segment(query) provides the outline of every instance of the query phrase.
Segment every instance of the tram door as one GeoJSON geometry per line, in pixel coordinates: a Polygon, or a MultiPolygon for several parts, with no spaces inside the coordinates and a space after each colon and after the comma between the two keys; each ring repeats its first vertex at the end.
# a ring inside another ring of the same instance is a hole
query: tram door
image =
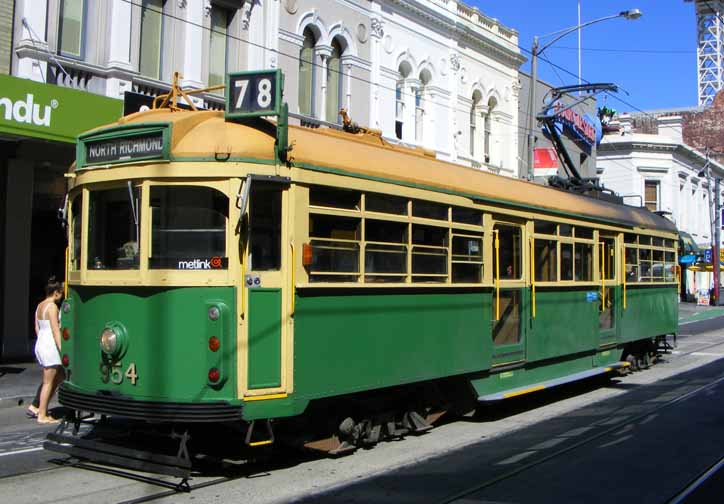
{"type": "Polygon", "coordinates": [[[599,346],[605,347],[616,343],[616,327],[620,304],[619,299],[621,294],[616,284],[617,268],[620,262],[619,255],[620,251],[616,244],[616,236],[606,234],[602,232],[599,238],[599,265],[600,277],[599,310],[599,346]]]}
{"type": "Polygon", "coordinates": [[[246,181],[248,194],[248,210],[242,219],[241,248],[243,279],[241,285],[246,323],[246,362],[244,367],[246,371],[246,395],[265,395],[282,392],[285,386],[283,365],[284,357],[285,318],[288,308],[285,304],[287,290],[284,279],[284,261],[288,259],[282,238],[287,231],[284,218],[288,189],[285,178],[249,176],[246,181]]]}
{"type": "Polygon", "coordinates": [[[492,366],[500,366],[522,362],[526,359],[525,342],[527,324],[521,322],[528,319],[529,295],[525,280],[524,269],[523,224],[510,222],[493,222],[493,278],[495,286],[492,301],[493,349],[492,366]]]}

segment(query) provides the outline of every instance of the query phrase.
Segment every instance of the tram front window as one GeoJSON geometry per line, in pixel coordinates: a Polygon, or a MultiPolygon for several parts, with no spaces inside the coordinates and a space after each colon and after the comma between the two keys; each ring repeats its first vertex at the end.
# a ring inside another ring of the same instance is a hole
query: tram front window
{"type": "Polygon", "coordinates": [[[140,189],[124,187],[116,189],[92,191],[90,195],[90,200],[88,220],[88,269],[105,269],[117,270],[124,269],[139,269],[139,216],[140,189]]]}
{"type": "Polygon", "coordinates": [[[226,196],[218,191],[207,187],[185,186],[151,186],[150,203],[152,234],[149,267],[153,269],[178,269],[187,270],[226,269],[226,228],[229,204],[226,196]]]}

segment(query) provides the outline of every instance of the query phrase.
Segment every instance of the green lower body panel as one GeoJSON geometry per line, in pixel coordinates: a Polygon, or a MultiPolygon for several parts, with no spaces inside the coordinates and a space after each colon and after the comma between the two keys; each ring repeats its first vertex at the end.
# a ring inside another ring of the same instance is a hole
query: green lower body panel
{"type": "Polygon", "coordinates": [[[296,302],[295,325],[295,394],[310,399],[355,392],[485,370],[491,365],[491,293],[471,290],[440,290],[429,288],[402,292],[362,290],[299,293],[296,302]]]}
{"type": "Polygon", "coordinates": [[[279,387],[281,383],[281,289],[249,289],[249,323],[248,346],[248,387],[253,389],[279,387]]]}
{"type": "Polygon", "coordinates": [[[678,293],[676,285],[663,287],[636,286],[628,285],[626,292],[626,309],[622,311],[620,323],[620,342],[624,343],[666,334],[672,334],[678,332],[678,293]]]}
{"type": "Polygon", "coordinates": [[[69,312],[63,313],[62,326],[69,328],[70,338],[62,343],[62,351],[70,359],[68,383],[71,389],[80,393],[97,394],[134,400],[180,402],[228,401],[238,403],[236,391],[236,366],[235,289],[231,287],[193,287],[185,288],[113,287],[72,287],[69,292],[69,312]],[[121,352],[113,358],[105,357],[99,345],[100,332],[109,324],[123,328],[124,340],[121,352]],[[209,339],[213,336],[219,339],[220,347],[215,353],[209,349],[209,339]],[[211,383],[208,372],[213,368],[219,371],[218,380],[211,383]],[[208,314],[211,307],[219,309],[219,316],[213,321],[208,314]]]}

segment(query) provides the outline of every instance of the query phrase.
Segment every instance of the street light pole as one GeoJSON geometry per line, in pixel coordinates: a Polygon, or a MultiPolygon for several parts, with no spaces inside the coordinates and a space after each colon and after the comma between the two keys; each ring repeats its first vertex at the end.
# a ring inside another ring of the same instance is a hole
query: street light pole
{"type": "Polygon", "coordinates": [[[626,19],[633,20],[638,19],[642,14],[639,9],[630,9],[614,15],[607,16],[589,21],[575,26],[554,32],[540,37],[534,35],[531,53],[531,76],[529,88],[528,125],[528,173],[527,177],[530,181],[534,179],[534,155],[536,118],[537,114],[535,109],[536,103],[537,63],[538,56],[542,53],[549,47],[563,37],[575,31],[590,25],[611,19],[622,17],[626,19]],[[539,49],[539,39],[548,37],[556,35],[556,37],[539,49]]]}
{"type": "Polygon", "coordinates": [[[713,259],[714,287],[714,303],[716,306],[720,306],[720,277],[721,261],[720,254],[721,232],[721,206],[720,195],[721,189],[720,185],[721,181],[720,177],[715,177],[715,223],[713,259]]]}

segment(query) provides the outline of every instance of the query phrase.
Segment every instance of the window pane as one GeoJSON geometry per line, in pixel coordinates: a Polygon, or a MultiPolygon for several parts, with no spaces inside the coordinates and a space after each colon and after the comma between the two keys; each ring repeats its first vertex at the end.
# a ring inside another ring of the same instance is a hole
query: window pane
{"type": "Polygon", "coordinates": [[[577,243],[575,245],[575,263],[576,281],[593,281],[593,245],[589,244],[577,243]]]}
{"type": "Polygon", "coordinates": [[[560,224],[559,227],[559,235],[562,236],[573,236],[573,226],[566,224],[560,224]]]}
{"type": "MultiPolygon", "coordinates": [[[[500,345],[515,344],[520,342],[520,290],[501,290],[499,300],[499,320],[494,322],[493,335],[493,342],[496,346],[500,345]]],[[[493,314],[495,317],[496,308],[494,300],[493,314]]]]}
{"type": "Polygon", "coordinates": [[[573,272],[573,245],[568,243],[563,243],[560,245],[561,249],[561,265],[560,278],[562,281],[567,280],[569,281],[574,279],[573,272]]]}
{"type": "Polygon", "coordinates": [[[142,75],[156,79],[160,78],[161,37],[162,21],[163,0],[142,0],[141,23],[140,53],[139,64],[139,70],[142,75]]]}
{"type": "Polygon", "coordinates": [[[452,283],[480,283],[482,278],[482,269],[480,265],[476,264],[467,264],[457,263],[452,265],[452,283]]]}
{"type": "MultiPolygon", "coordinates": [[[[208,86],[220,85],[225,83],[227,46],[227,30],[228,22],[226,10],[212,5],[210,20],[210,35],[209,58],[209,69],[208,86]]],[[[223,93],[223,90],[218,91],[223,93]]]]}
{"type": "Polygon", "coordinates": [[[132,207],[137,209],[140,202],[140,187],[133,190],[133,204],[127,187],[116,189],[90,192],[88,251],[88,269],[139,269],[139,231],[132,207]]]}
{"type": "Polygon", "coordinates": [[[604,253],[603,264],[605,271],[604,279],[614,279],[615,277],[616,254],[615,241],[613,238],[601,238],[601,240],[604,244],[603,255],[604,253]]]}
{"type": "Polygon", "coordinates": [[[541,221],[536,221],[534,224],[534,232],[538,234],[555,235],[557,234],[557,224],[551,222],[541,221]]]}
{"type": "MultiPolygon", "coordinates": [[[[314,239],[310,241],[312,249],[312,264],[310,268],[312,272],[351,273],[359,273],[359,244],[349,242],[333,240],[316,240],[314,239]]],[[[317,281],[341,281],[341,277],[331,275],[329,276],[319,277],[317,281]]],[[[352,279],[357,277],[345,277],[352,279]]]]}
{"type": "Polygon", "coordinates": [[[327,238],[349,240],[360,240],[360,219],[358,218],[311,214],[309,218],[309,229],[310,237],[315,238],[327,238]]]}
{"type": "Polygon", "coordinates": [[[150,204],[152,233],[151,254],[149,261],[149,268],[174,269],[226,269],[228,266],[226,258],[226,227],[228,216],[228,197],[212,188],[175,186],[152,186],[150,196],[150,204]]]}
{"type": "Polygon", "coordinates": [[[82,195],[78,194],[73,200],[71,207],[72,219],[72,224],[71,222],[73,239],[72,246],[71,269],[74,271],[79,271],[81,267],[82,225],[82,195]]]}
{"type": "Polygon", "coordinates": [[[637,243],[637,235],[633,234],[627,233],[625,234],[624,235],[624,242],[627,243],[633,243],[633,244],[637,243]]]}
{"type": "Polygon", "coordinates": [[[440,220],[448,220],[448,208],[447,206],[425,201],[417,200],[413,200],[412,207],[412,216],[440,220]]]}
{"type": "Polygon", "coordinates": [[[412,254],[412,273],[422,275],[439,275],[435,277],[413,277],[413,281],[432,282],[442,282],[446,281],[447,273],[448,255],[447,242],[448,230],[428,226],[414,225],[412,239],[413,243],[412,254]]]}
{"type": "Polygon", "coordinates": [[[408,224],[404,223],[367,219],[365,223],[365,241],[372,242],[381,242],[403,244],[407,244],[407,236],[408,224]]]}
{"type": "Polygon", "coordinates": [[[250,256],[247,268],[258,271],[281,269],[281,250],[282,194],[281,187],[277,184],[265,184],[261,182],[254,182],[251,189],[250,202],[250,242],[249,246],[250,256]]]}
{"type": "Polygon", "coordinates": [[[328,59],[328,63],[326,93],[326,121],[334,123],[339,122],[340,118],[338,114],[341,107],[341,86],[342,82],[341,73],[341,48],[336,39],[332,41],[332,54],[328,59]]]}
{"type": "Polygon", "coordinates": [[[360,210],[360,193],[356,191],[333,189],[319,186],[310,188],[309,197],[309,204],[313,206],[332,208],[337,208],[353,210],[360,210]]]}
{"type": "Polygon", "coordinates": [[[379,194],[369,193],[365,197],[365,209],[368,211],[401,215],[407,215],[407,199],[393,196],[379,194]]]}
{"type": "Polygon", "coordinates": [[[367,244],[365,248],[365,273],[385,273],[389,274],[394,273],[403,274],[407,274],[407,247],[402,245],[367,244]]]}
{"type": "Polygon", "coordinates": [[[592,228],[580,227],[575,227],[575,236],[579,238],[592,239],[593,237],[593,230],[592,228]]]}
{"type": "Polygon", "coordinates": [[[483,212],[478,210],[468,208],[460,207],[452,207],[452,221],[461,223],[480,226],[482,224],[483,212]]]}
{"type": "Polygon", "coordinates": [[[61,8],[60,31],[60,51],[62,54],[81,57],[82,43],[83,18],[84,0],[63,0],[61,8]]]}
{"type": "Polygon", "coordinates": [[[549,281],[553,282],[557,281],[557,242],[553,240],[535,239],[535,277],[536,281],[549,281]]]}
{"type": "Polygon", "coordinates": [[[453,246],[452,261],[469,262],[482,262],[482,238],[467,237],[459,236],[453,236],[453,246]]]}
{"type": "Polygon", "coordinates": [[[299,110],[301,114],[312,115],[313,82],[314,70],[313,64],[314,60],[314,47],[317,43],[311,29],[307,28],[304,31],[304,38],[303,45],[299,55],[299,92],[298,96],[299,106],[299,110]]]}
{"type": "MultiPolygon", "coordinates": [[[[500,267],[499,273],[501,279],[517,279],[521,278],[522,270],[521,227],[501,224],[496,224],[493,229],[498,230],[499,245],[500,267]]],[[[496,256],[495,251],[493,251],[493,272],[497,272],[496,256]]]]}
{"type": "Polygon", "coordinates": [[[626,278],[627,282],[638,282],[638,251],[636,248],[626,247],[625,251],[626,273],[626,278]]]}

